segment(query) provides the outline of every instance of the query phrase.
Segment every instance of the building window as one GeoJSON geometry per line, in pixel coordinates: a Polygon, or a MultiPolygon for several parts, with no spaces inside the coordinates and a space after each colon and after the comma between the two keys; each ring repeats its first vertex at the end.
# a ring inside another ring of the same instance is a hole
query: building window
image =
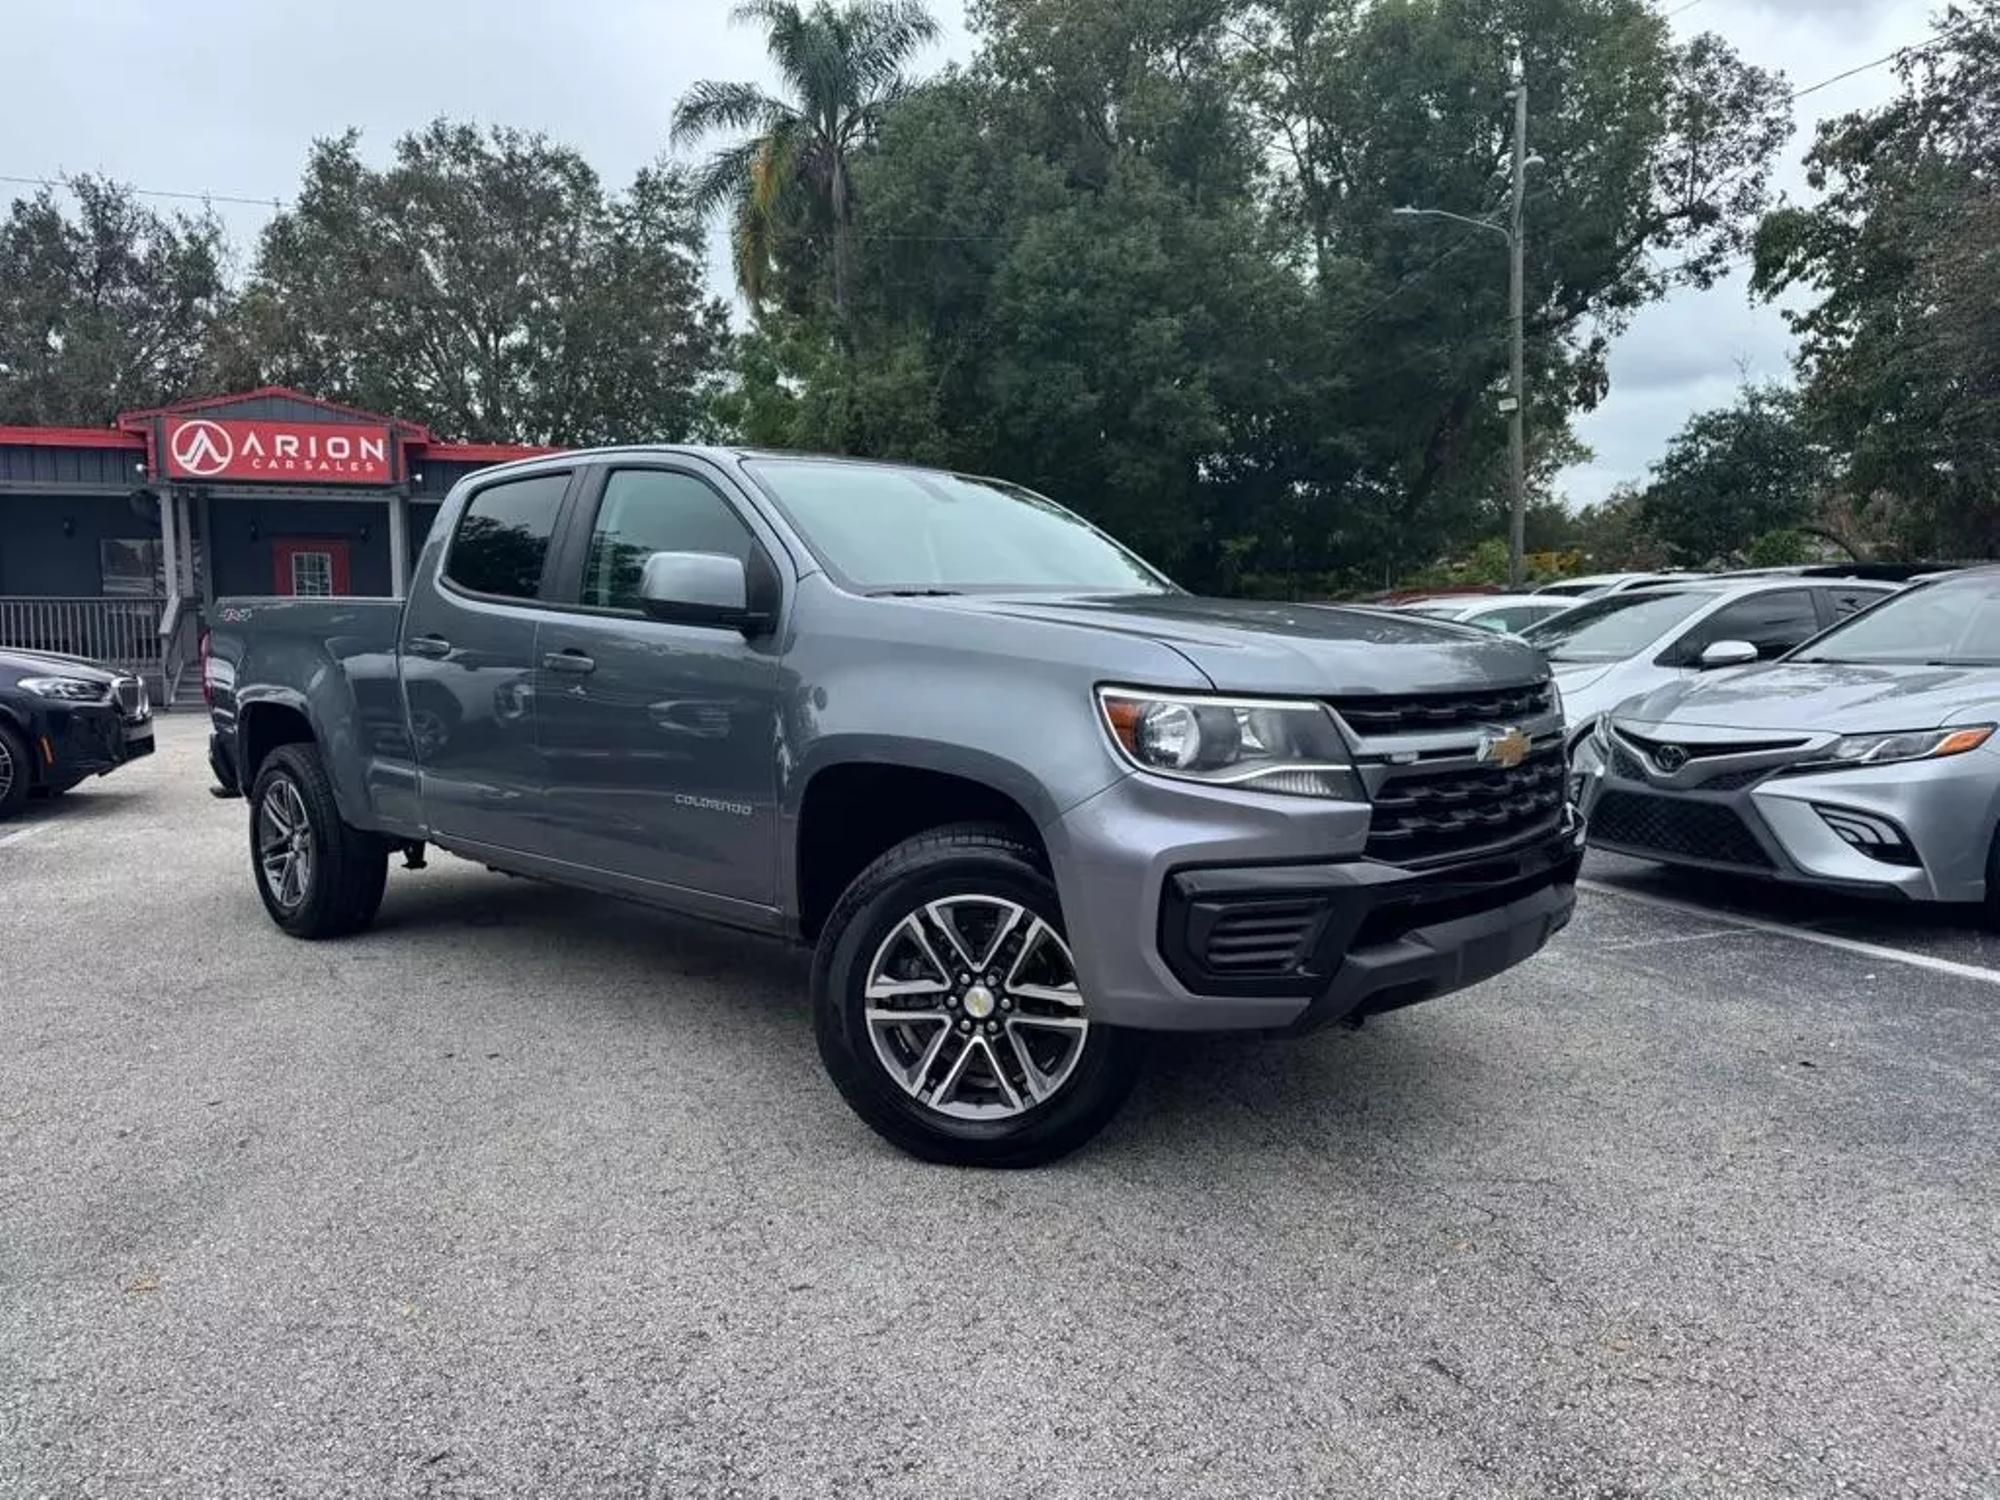
{"type": "Polygon", "coordinates": [[[331,597],[333,593],[333,572],[331,554],[326,552],[296,551],[290,557],[292,595],[300,597],[331,597]]]}

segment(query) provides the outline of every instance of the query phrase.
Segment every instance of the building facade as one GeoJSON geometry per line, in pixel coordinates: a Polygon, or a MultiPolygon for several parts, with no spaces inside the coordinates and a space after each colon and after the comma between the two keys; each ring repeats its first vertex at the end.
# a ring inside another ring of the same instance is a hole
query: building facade
{"type": "Polygon", "coordinates": [[[522,446],[442,443],[417,422],[328,403],[293,389],[270,388],[123,414],[113,428],[0,427],[0,644],[88,656],[148,677],[162,702],[198,694],[198,643],[204,612],[219,595],[400,595],[441,500],[458,478],[479,468],[549,450],[522,446]]]}

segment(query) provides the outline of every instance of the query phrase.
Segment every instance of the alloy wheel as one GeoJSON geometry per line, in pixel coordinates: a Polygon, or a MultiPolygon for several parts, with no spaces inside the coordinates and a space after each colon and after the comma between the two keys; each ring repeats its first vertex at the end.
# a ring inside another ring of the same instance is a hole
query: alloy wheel
{"type": "Polygon", "coordinates": [[[1069,1080],[1083,1052],[1089,1029],[1069,947],[1053,926],[1018,903],[994,896],[968,894],[931,901],[904,916],[878,947],[867,971],[864,998],[867,1029],[881,1065],[904,1092],[931,1110],[959,1120],[999,1120],[1021,1115],[1052,1098],[1069,1080]]]}
{"type": "Polygon", "coordinates": [[[15,760],[6,737],[0,734],[0,804],[4,804],[13,791],[17,772],[15,760]]]}
{"type": "Polygon", "coordinates": [[[266,885],[277,905],[288,913],[302,906],[310,889],[314,860],[313,839],[303,799],[295,783],[282,775],[271,781],[259,806],[257,837],[258,856],[266,885]]]}

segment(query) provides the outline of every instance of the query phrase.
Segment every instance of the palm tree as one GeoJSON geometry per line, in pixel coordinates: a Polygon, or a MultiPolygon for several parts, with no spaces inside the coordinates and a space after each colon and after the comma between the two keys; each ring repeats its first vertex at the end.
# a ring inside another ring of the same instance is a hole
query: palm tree
{"type": "Polygon", "coordinates": [[[835,307],[842,322],[846,320],[851,254],[853,160],[873,137],[889,107],[908,90],[900,68],[912,52],[937,36],[938,26],[917,0],[816,0],[806,9],[794,0],[743,0],[732,13],[732,21],[761,23],[767,31],[768,48],[789,98],[774,97],[751,83],[696,82],[675,109],[670,138],[678,146],[718,131],[751,130],[751,136],[714,154],[696,178],[695,203],[702,212],[733,205],[737,282],[753,306],[761,297],[781,207],[794,187],[804,185],[831,227],[835,307]]]}

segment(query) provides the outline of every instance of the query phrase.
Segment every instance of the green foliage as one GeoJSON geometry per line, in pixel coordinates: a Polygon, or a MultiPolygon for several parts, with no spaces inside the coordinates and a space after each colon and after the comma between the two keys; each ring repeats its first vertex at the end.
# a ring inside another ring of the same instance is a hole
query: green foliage
{"type": "Polygon", "coordinates": [[[1694,566],[1731,561],[1756,538],[1795,527],[1811,518],[1827,477],[1827,461],[1800,421],[1797,394],[1777,386],[1745,388],[1735,405],[1697,414],[1672,438],[1642,497],[1641,512],[1646,530],[1666,544],[1673,562],[1694,566]]]}
{"type": "Polygon", "coordinates": [[[1753,567],[1780,567],[1806,563],[1813,560],[1813,548],[1807,537],[1797,530],[1779,529],[1762,533],[1751,542],[1744,555],[1745,565],[1753,567]]]}
{"type": "Polygon", "coordinates": [[[1818,294],[1809,305],[1786,314],[1798,336],[1805,421],[1837,455],[1840,483],[1854,524],[1877,544],[1915,556],[1986,556],[2000,546],[2000,303],[1992,291],[2000,276],[2000,0],[1977,0],[1945,9],[1933,47],[1904,58],[1901,96],[1879,109],[1823,121],[1807,160],[1811,185],[1823,195],[1812,208],[1786,207],[1765,219],[1757,240],[1755,289],[1770,298],[1801,288],[1818,294]]]}
{"type": "Polygon", "coordinates": [[[910,55],[937,36],[937,25],[917,0],[817,0],[808,8],[792,0],[742,0],[731,19],[763,26],[771,59],[789,97],[771,96],[753,84],[706,81],[695,83],[673,112],[672,139],[685,145],[717,131],[753,131],[712,156],[695,181],[695,203],[703,211],[727,203],[732,210],[738,285],[753,306],[762,303],[775,262],[787,259],[794,274],[817,263],[818,239],[830,239],[832,302],[844,316],[849,296],[855,159],[869,146],[887,111],[907,90],[900,69],[910,55]]]}
{"type": "Polygon", "coordinates": [[[131,190],[100,178],[80,177],[70,183],[77,211],[71,216],[50,188],[14,202],[0,229],[0,424],[101,425],[122,411],[161,404],[189,394],[200,380],[214,323],[227,304],[223,231],[214,216],[161,215],[139,204],[131,190]]]}
{"type": "Polygon", "coordinates": [[[1195,586],[1224,589],[1369,588],[1503,529],[1506,256],[1497,236],[1389,215],[1408,201],[1480,215],[1498,204],[1491,178],[1506,149],[1508,37],[1527,35],[1534,148],[1549,159],[1528,204],[1531,461],[1538,495],[1576,449],[1567,419],[1602,395],[1605,341],[1636,308],[1681,281],[1707,282],[1748,236],[1786,120],[1779,80],[1744,66],[1711,37],[1677,47],[1641,0],[1513,0],[1496,8],[1459,0],[1127,0],[983,0],[972,9],[978,55],[893,104],[853,156],[852,266],[844,304],[811,257],[778,258],[723,412],[751,439],[958,464],[1025,482],[1077,506],[1195,586]]]}
{"type": "Polygon", "coordinates": [[[295,205],[268,224],[220,360],[225,384],[289,383],[332,399],[417,417],[453,439],[571,444],[687,438],[700,432],[727,343],[727,309],[702,293],[700,226],[683,173],[669,166],[644,169],[624,195],[608,196],[580,155],[541,136],[440,121],[397,142],[393,166],[375,171],[361,160],[356,132],[315,145],[295,205]]]}

